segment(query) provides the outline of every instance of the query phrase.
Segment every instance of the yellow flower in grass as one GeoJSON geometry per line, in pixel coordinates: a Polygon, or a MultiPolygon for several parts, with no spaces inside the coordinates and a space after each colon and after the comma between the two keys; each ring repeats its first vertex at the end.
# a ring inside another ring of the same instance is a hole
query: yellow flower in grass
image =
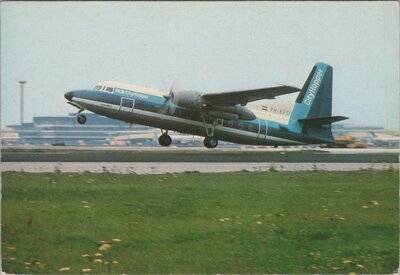
{"type": "Polygon", "coordinates": [[[101,245],[98,249],[102,251],[106,251],[110,249],[111,247],[111,245],[106,243],[105,243],[101,245]]]}
{"type": "Polygon", "coordinates": [[[340,216],[341,215],[335,215],[335,217],[336,219],[345,220],[345,218],[340,216]]]}
{"type": "Polygon", "coordinates": [[[352,261],[350,260],[345,260],[341,263],[348,264],[352,263],[352,261]]]}
{"type": "Polygon", "coordinates": [[[112,239],[113,242],[118,242],[116,243],[121,242],[121,240],[117,238],[112,239]]]}
{"type": "Polygon", "coordinates": [[[91,269],[89,268],[85,268],[80,270],[83,272],[91,272],[91,269]]]}
{"type": "Polygon", "coordinates": [[[70,268],[68,267],[63,267],[58,270],[61,272],[70,271],[70,268]]]}

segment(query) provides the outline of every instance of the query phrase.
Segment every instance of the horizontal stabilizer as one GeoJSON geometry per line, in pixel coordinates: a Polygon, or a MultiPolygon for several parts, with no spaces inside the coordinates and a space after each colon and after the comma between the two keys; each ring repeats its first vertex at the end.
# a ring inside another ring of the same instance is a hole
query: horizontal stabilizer
{"type": "Polygon", "coordinates": [[[347,119],[348,119],[348,117],[340,116],[331,116],[329,117],[310,118],[308,119],[299,119],[298,121],[306,125],[317,125],[315,126],[330,124],[347,119]]]}

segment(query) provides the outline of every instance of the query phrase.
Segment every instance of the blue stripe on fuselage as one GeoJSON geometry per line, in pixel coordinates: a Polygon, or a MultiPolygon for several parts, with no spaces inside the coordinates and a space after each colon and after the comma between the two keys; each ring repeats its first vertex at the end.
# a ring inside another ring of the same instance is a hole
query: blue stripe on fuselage
{"type": "MultiPolygon", "coordinates": [[[[166,102],[166,98],[135,92],[140,95],[144,95],[147,97],[137,96],[139,97],[118,94],[95,90],[78,90],[74,92],[74,97],[86,99],[119,106],[122,98],[130,98],[135,100],[134,108],[140,110],[156,113],[161,113],[170,116],[201,122],[202,120],[200,112],[178,106],[171,102],[166,102]],[[143,98],[148,98],[148,100],[143,100],[143,98]]],[[[318,143],[318,140],[311,140],[305,136],[300,135],[296,133],[292,133],[282,128],[282,125],[276,122],[257,118],[257,119],[250,121],[243,120],[229,121],[224,120],[223,126],[234,129],[255,133],[259,133],[259,124],[263,125],[267,122],[268,127],[267,132],[268,136],[272,136],[284,139],[299,141],[303,141],[309,143],[318,143]]],[[[207,123],[212,124],[212,119],[206,119],[207,123]]],[[[261,132],[260,134],[265,134],[265,132],[261,132]]]]}

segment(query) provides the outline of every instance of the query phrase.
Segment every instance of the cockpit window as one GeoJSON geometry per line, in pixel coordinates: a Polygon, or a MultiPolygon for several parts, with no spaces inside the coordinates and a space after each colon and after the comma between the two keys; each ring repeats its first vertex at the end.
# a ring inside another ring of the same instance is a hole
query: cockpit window
{"type": "Polygon", "coordinates": [[[97,90],[101,90],[102,86],[97,85],[92,89],[97,90]]]}
{"type": "Polygon", "coordinates": [[[113,88],[111,87],[107,87],[106,90],[107,91],[112,93],[113,92],[113,88]]]}

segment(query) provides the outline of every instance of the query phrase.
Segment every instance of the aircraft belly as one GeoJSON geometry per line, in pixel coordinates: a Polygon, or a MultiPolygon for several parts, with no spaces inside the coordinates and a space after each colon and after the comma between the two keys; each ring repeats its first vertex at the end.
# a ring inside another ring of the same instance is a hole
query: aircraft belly
{"type": "MultiPolygon", "coordinates": [[[[121,120],[132,123],[145,125],[166,130],[170,130],[193,135],[203,136],[207,136],[206,125],[209,130],[212,128],[212,124],[205,124],[199,121],[176,117],[174,116],[161,113],[152,112],[134,108],[130,110],[121,110],[119,105],[111,104],[96,101],[80,100],[76,102],[86,109],[95,113],[111,118],[121,120]]],[[[272,146],[281,145],[286,145],[303,144],[301,143],[282,138],[275,137],[263,134],[248,131],[220,125],[216,125],[214,134],[217,139],[241,144],[260,145],[268,145],[272,146]]]]}
{"type": "MultiPolygon", "coordinates": [[[[119,113],[120,119],[127,121],[129,118],[129,122],[146,125],[152,127],[174,131],[194,135],[203,136],[207,136],[207,134],[204,123],[198,121],[179,118],[169,115],[159,113],[155,113],[136,109],[127,117],[119,113]]],[[[215,135],[218,139],[242,143],[265,144],[257,142],[257,133],[250,132],[221,126],[222,125],[217,125],[215,129],[215,135]]],[[[208,129],[212,129],[212,124],[207,124],[208,129]]]]}
{"type": "Polygon", "coordinates": [[[129,120],[123,119],[122,118],[117,109],[113,108],[106,108],[103,106],[94,105],[92,104],[81,103],[79,104],[87,110],[91,111],[100,115],[115,119],[121,119],[127,121],[129,120]]]}

